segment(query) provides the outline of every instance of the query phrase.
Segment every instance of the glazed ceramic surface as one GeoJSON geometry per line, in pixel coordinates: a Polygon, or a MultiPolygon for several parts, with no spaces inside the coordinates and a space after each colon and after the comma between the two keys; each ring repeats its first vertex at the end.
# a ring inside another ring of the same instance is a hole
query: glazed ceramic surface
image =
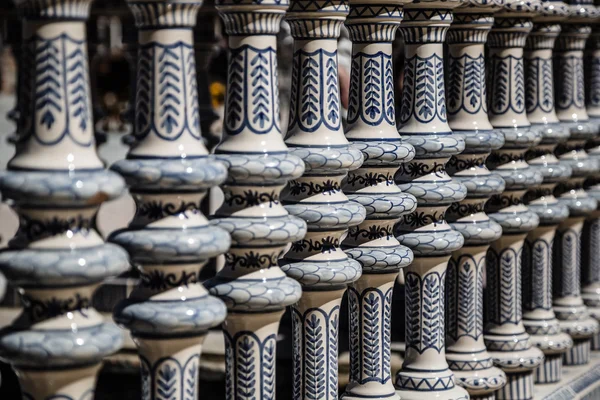
{"type": "Polygon", "coordinates": [[[4,198],[13,200],[22,221],[17,236],[10,242],[9,249],[0,255],[0,269],[15,286],[21,288],[24,310],[8,329],[3,330],[0,340],[0,356],[14,367],[19,377],[24,398],[35,400],[63,399],[69,400],[93,398],[96,377],[102,358],[116,352],[122,345],[121,331],[90,306],[93,292],[104,279],[124,272],[129,267],[126,251],[113,244],[106,244],[95,228],[95,215],[102,202],[118,197],[124,188],[124,182],[117,174],[105,170],[101,161],[96,154],[90,94],[85,22],[89,13],[90,1],[35,1],[21,0],[16,3],[24,20],[20,79],[19,112],[16,154],[0,177],[0,189],[4,198]]]}
{"type": "Polygon", "coordinates": [[[350,172],[343,188],[350,199],[364,206],[367,213],[364,222],[352,228],[342,245],[348,255],[359,262],[362,268],[362,276],[349,288],[350,342],[350,380],[342,399],[366,399],[375,396],[392,399],[398,399],[394,389],[391,368],[391,338],[392,291],[399,269],[411,263],[413,259],[412,251],[398,242],[394,235],[394,227],[401,217],[414,211],[417,203],[413,195],[402,192],[394,181],[394,175],[402,163],[412,160],[415,155],[413,146],[402,140],[396,129],[394,98],[394,78],[392,66],[392,43],[402,16],[402,3],[372,2],[350,2],[350,13],[346,21],[353,43],[347,138],[350,143],[361,150],[365,160],[361,168],[350,172]]]}
{"type": "Polygon", "coordinates": [[[451,228],[445,220],[445,212],[452,203],[462,200],[466,194],[466,187],[450,178],[444,167],[451,156],[458,154],[464,150],[465,144],[463,137],[453,134],[448,125],[445,90],[442,46],[452,19],[452,8],[458,6],[458,2],[426,2],[406,4],[400,30],[405,40],[405,61],[402,106],[400,114],[400,133],[415,149],[416,156],[413,160],[402,165],[395,177],[400,189],[415,196],[417,203],[417,211],[403,217],[397,227],[396,238],[413,251],[415,258],[412,264],[404,270],[406,306],[406,351],[404,363],[396,378],[397,394],[403,399],[421,399],[425,398],[456,399],[468,398],[467,392],[455,383],[454,375],[448,367],[445,357],[444,301],[447,263],[452,252],[461,248],[464,242],[462,235],[451,228]]]}
{"type": "Polygon", "coordinates": [[[527,37],[533,26],[532,19],[542,6],[538,1],[528,2],[507,1],[503,9],[495,15],[495,22],[488,40],[490,59],[488,102],[490,119],[493,126],[501,131],[505,138],[505,145],[488,157],[488,165],[506,181],[506,189],[502,194],[492,197],[486,208],[490,213],[490,217],[502,226],[502,237],[492,243],[487,253],[487,285],[486,296],[488,308],[486,324],[484,328],[484,341],[496,365],[506,372],[508,384],[497,393],[498,399],[531,399],[533,395],[533,373],[543,360],[543,353],[531,345],[529,335],[525,330],[522,319],[522,280],[521,269],[524,239],[527,234],[539,225],[539,216],[522,203],[525,191],[542,183],[542,174],[528,165],[524,158],[525,151],[541,142],[541,132],[531,129],[525,106],[525,76],[523,50],[527,37]]]}
{"type": "Polygon", "coordinates": [[[288,180],[300,179],[305,169],[305,162],[296,155],[290,154],[281,136],[277,74],[276,37],[282,19],[289,3],[281,0],[256,1],[250,0],[236,1],[224,0],[216,3],[229,38],[229,56],[223,140],[215,150],[217,158],[225,163],[228,170],[228,178],[222,186],[225,196],[224,203],[214,215],[213,225],[223,228],[231,234],[232,244],[226,255],[225,265],[215,278],[206,283],[211,293],[225,301],[229,313],[223,325],[226,345],[226,400],[245,399],[260,395],[262,399],[275,399],[275,361],[278,326],[285,307],[299,301],[302,291],[299,283],[285,274],[277,263],[289,244],[300,241],[306,234],[307,225],[302,219],[289,215],[280,200],[280,194],[288,180]]]}
{"type": "Polygon", "coordinates": [[[596,136],[598,131],[589,121],[585,107],[585,98],[583,56],[586,41],[591,32],[591,23],[597,13],[592,2],[568,2],[571,13],[570,17],[561,24],[562,28],[555,49],[558,75],[555,80],[558,85],[556,97],[557,113],[559,118],[570,131],[570,138],[566,144],[558,146],[556,152],[561,162],[572,168],[572,178],[557,188],[559,202],[569,207],[569,217],[559,225],[554,246],[554,310],[560,322],[561,329],[573,338],[574,346],[565,356],[563,362],[569,366],[588,363],[592,336],[598,332],[598,324],[589,314],[581,296],[581,235],[585,216],[596,209],[597,201],[583,190],[583,181],[599,168],[597,160],[589,158],[584,149],[585,143],[596,136]]]}
{"type": "Polygon", "coordinates": [[[493,365],[493,361],[486,349],[483,338],[483,301],[485,257],[489,243],[499,238],[502,232],[502,227],[485,214],[484,205],[491,196],[501,194],[505,187],[504,180],[497,174],[489,171],[484,162],[491,152],[498,149],[505,143],[502,133],[493,129],[487,115],[484,46],[493,23],[493,13],[501,8],[503,2],[469,2],[454,10],[454,21],[450,28],[447,41],[449,46],[447,78],[449,124],[455,134],[464,136],[466,146],[464,152],[452,158],[448,166],[453,178],[467,187],[467,196],[463,201],[452,204],[448,214],[451,225],[465,238],[465,245],[452,253],[446,279],[446,322],[446,358],[455,375],[458,384],[466,389],[472,398],[494,399],[494,392],[505,385],[506,379],[504,372],[493,365]]]}
{"type": "Polygon", "coordinates": [[[110,239],[125,248],[140,271],[141,283],[114,311],[115,320],[129,329],[137,345],[141,362],[143,399],[197,399],[197,377],[201,345],[209,328],[219,325],[225,319],[226,307],[222,301],[210,295],[198,281],[201,269],[208,259],[228,251],[230,241],[228,233],[219,227],[211,227],[198,208],[207,190],[225,181],[227,171],[225,165],[210,156],[202,143],[196,85],[196,70],[192,30],[201,2],[134,1],[129,3],[139,30],[135,117],[136,141],[125,159],[114,164],[112,169],[124,176],[137,205],[136,215],[128,228],[114,233],[110,239]]]}
{"type": "Polygon", "coordinates": [[[343,133],[341,117],[341,104],[339,96],[337,39],[348,10],[347,3],[335,1],[321,4],[310,1],[293,0],[287,15],[294,41],[289,127],[285,142],[293,153],[305,162],[304,176],[290,181],[282,196],[287,212],[307,222],[308,231],[304,239],[294,243],[282,262],[281,267],[288,276],[297,280],[303,286],[303,296],[292,309],[294,343],[293,356],[293,399],[338,399],[338,337],[340,302],[347,285],[357,280],[362,273],[360,263],[348,257],[339,246],[349,227],[356,226],[364,220],[366,212],[363,206],[349,200],[340,187],[348,171],[361,167],[363,157],[360,149],[350,146],[343,133]]]}
{"type": "MultiPolygon", "coordinates": [[[[598,208],[589,214],[585,221],[582,236],[583,240],[582,247],[582,274],[583,280],[582,297],[591,314],[596,320],[600,320],[600,168],[594,176],[590,177],[586,183],[586,192],[598,202],[598,208]]],[[[585,64],[586,92],[586,110],[590,118],[590,122],[600,129],[600,15],[592,26],[592,33],[587,41],[586,47],[587,55],[585,64]]],[[[589,141],[586,145],[589,156],[600,163],[600,141],[597,136],[595,140],[589,141]]],[[[600,335],[595,335],[592,344],[592,350],[600,350],[600,335]]]]}
{"type": "Polygon", "coordinates": [[[557,145],[566,141],[569,136],[569,129],[559,123],[554,107],[553,66],[552,54],[555,42],[561,29],[559,22],[568,16],[568,8],[566,4],[556,1],[543,1],[541,12],[534,19],[534,27],[527,40],[525,54],[526,92],[526,104],[527,114],[532,130],[539,130],[542,136],[541,144],[526,153],[526,158],[530,166],[541,173],[544,179],[542,185],[528,192],[526,197],[529,208],[539,216],[540,226],[528,234],[524,245],[523,256],[523,321],[532,343],[544,352],[545,358],[543,363],[536,371],[536,383],[549,383],[558,382],[562,376],[562,356],[573,344],[569,335],[561,332],[552,308],[552,253],[555,233],[559,223],[568,217],[570,211],[554,197],[553,192],[556,184],[569,178],[571,174],[571,168],[567,165],[561,164],[553,153],[557,145]]]}

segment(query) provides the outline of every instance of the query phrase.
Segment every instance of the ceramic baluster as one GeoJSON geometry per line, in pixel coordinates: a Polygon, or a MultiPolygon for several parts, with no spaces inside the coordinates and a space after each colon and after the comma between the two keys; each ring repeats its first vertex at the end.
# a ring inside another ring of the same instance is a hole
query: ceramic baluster
{"type": "Polygon", "coordinates": [[[360,262],[363,275],[349,288],[350,350],[350,382],[347,386],[343,399],[370,399],[374,397],[399,400],[394,388],[391,372],[391,323],[393,286],[399,270],[413,261],[412,251],[398,242],[394,235],[394,226],[402,216],[414,212],[417,200],[412,195],[401,192],[394,180],[394,175],[402,163],[412,160],[415,155],[413,146],[403,141],[397,131],[395,119],[394,84],[392,53],[392,43],[402,16],[402,3],[381,1],[359,2],[350,1],[350,16],[345,20],[353,43],[352,58],[351,89],[348,119],[349,124],[346,136],[351,143],[362,150],[365,160],[361,168],[349,173],[344,189],[350,199],[363,205],[367,210],[367,217],[363,223],[351,229],[342,246],[350,257],[360,262]]]}
{"type": "Polygon", "coordinates": [[[341,118],[338,78],[337,38],[348,11],[348,4],[341,1],[335,1],[323,4],[300,0],[292,0],[287,16],[294,42],[289,123],[286,141],[291,153],[301,158],[306,166],[304,176],[290,181],[282,196],[285,206],[289,213],[307,222],[308,230],[305,238],[294,243],[282,262],[284,272],[302,284],[303,296],[292,308],[293,338],[293,399],[323,399],[332,400],[338,398],[338,337],[340,302],[348,284],[357,280],[361,274],[361,265],[342,251],[340,243],[349,228],[358,225],[364,220],[366,212],[363,206],[348,199],[341,189],[342,182],[349,170],[354,170],[362,164],[363,156],[359,149],[351,146],[344,135],[341,118]]]}
{"type": "Polygon", "coordinates": [[[467,186],[467,196],[463,201],[452,204],[447,216],[451,226],[463,235],[466,245],[452,253],[446,278],[446,358],[455,375],[458,384],[466,389],[472,398],[493,399],[495,392],[506,384],[506,376],[503,371],[493,366],[493,360],[486,350],[483,338],[483,292],[485,256],[490,243],[500,237],[502,228],[485,214],[484,206],[490,196],[500,194],[505,189],[504,181],[498,174],[490,172],[484,164],[491,151],[499,149],[504,143],[504,136],[492,128],[487,115],[484,46],[493,23],[493,13],[499,9],[503,2],[489,2],[471,1],[456,9],[453,22],[448,33],[449,48],[447,78],[449,124],[454,133],[465,138],[466,145],[465,152],[450,159],[449,169],[454,179],[467,186]]]}
{"type": "Polygon", "coordinates": [[[114,313],[115,320],[130,330],[139,352],[142,376],[142,399],[179,399],[197,399],[197,377],[201,347],[208,329],[221,323],[225,319],[226,309],[222,301],[210,295],[198,280],[201,269],[208,259],[223,253],[229,248],[230,240],[227,231],[210,225],[198,209],[207,190],[225,181],[227,171],[224,165],[210,156],[202,143],[200,128],[193,35],[192,31],[201,2],[137,1],[128,2],[139,30],[138,45],[137,89],[135,111],[135,130],[139,140],[130,150],[126,159],[115,163],[112,168],[125,177],[137,205],[136,214],[129,227],[112,235],[111,240],[128,250],[133,262],[139,266],[141,282],[128,299],[118,305],[114,313]]]}
{"type": "Polygon", "coordinates": [[[560,31],[559,21],[568,16],[568,8],[563,2],[553,1],[543,1],[541,13],[534,19],[534,27],[527,39],[525,55],[526,89],[526,106],[528,118],[532,125],[531,129],[539,131],[542,136],[541,144],[526,153],[526,158],[534,170],[538,170],[544,178],[542,185],[527,193],[526,197],[529,208],[539,216],[540,225],[528,234],[523,248],[523,305],[524,309],[523,322],[530,337],[531,343],[543,351],[545,356],[543,364],[536,370],[535,383],[549,383],[558,382],[562,376],[562,356],[573,344],[569,335],[562,333],[552,308],[552,252],[555,233],[559,223],[567,217],[569,212],[566,206],[558,202],[552,193],[558,182],[566,180],[571,174],[571,168],[560,163],[553,153],[558,144],[567,140],[569,136],[569,130],[559,124],[554,107],[554,97],[552,53],[556,39],[560,31]]]}
{"type": "Polygon", "coordinates": [[[597,170],[599,164],[588,157],[584,149],[585,142],[596,135],[596,129],[589,122],[585,107],[585,100],[583,54],[585,43],[591,32],[591,16],[595,14],[595,9],[591,3],[568,2],[572,15],[561,24],[562,31],[558,38],[555,49],[556,106],[558,117],[570,131],[570,137],[566,144],[558,146],[556,153],[561,161],[572,168],[572,177],[557,188],[558,200],[569,208],[569,217],[559,225],[554,242],[553,277],[553,303],[555,313],[560,322],[561,330],[571,335],[574,341],[574,347],[564,355],[563,365],[576,365],[585,364],[589,361],[592,336],[598,332],[598,323],[590,317],[581,295],[581,234],[585,217],[596,208],[597,202],[583,190],[583,181],[597,170]]]}
{"type": "MultiPolygon", "coordinates": [[[[600,175],[598,171],[587,183],[587,193],[596,199],[598,204],[597,209],[589,213],[584,224],[582,236],[583,240],[582,245],[582,296],[591,316],[600,321],[600,175]]],[[[587,101],[586,108],[591,123],[600,129],[600,22],[597,18],[593,26],[592,32],[586,43],[587,54],[586,63],[586,97],[587,101]]],[[[588,142],[587,147],[589,156],[595,159],[600,163],[600,141],[597,136],[594,141],[588,142]]],[[[600,335],[593,336],[592,345],[592,350],[600,350],[600,335]]]]}
{"type": "Polygon", "coordinates": [[[0,334],[0,357],[17,371],[24,398],[34,400],[66,399],[93,399],[96,376],[103,358],[117,351],[122,345],[122,332],[111,322],[106,321],[90,304],[93,292],[107,278],[128,270],[128,259],[125,251],[114,244],[106,244],[95,228],[95,215],[102,202],[118,197],[124,188],[124,182],[117,174],[105,170],[95,151],[90,94],[85,21],[89,14],[90,1],[51,0],[33,1],[17,1],[23,22],[22,86],[20,107],[24,112],[20,116],[16,155],[9,161],[7,170],[0,175],[0,189],[4,198],[12,199],[20,216],[21,224],[16,237],[10,242],[8,250],[0,254],[0,269],[21,292],[24,308],[19,317],[0,334]]]}
{"type": "Polygon", "coordinates": [[[465,146],[462,136],[454,135],[450,129],[447,120],[443,62],[443,43],[452,20],[452,8],[459,5],[458,1],[442,2],[427,1],[404,5],[404,18],[400,26],[405,44],[405,64],[400,133],[406,141],[414,146],[416,155],[413,160],[402,165],[395,177],[400,189],[415,196],[418,202],[416,211],[404,217],[397,226],[397,238],[401,244],[410,248],[414,254],[414,262],[404,269],[406,306],[406,351],[403,366],[397,375],[395,384],[401,399],[437,398],[442,399],[465,399],[469,396],[464,389],[455,385],[454,374],[448,367],[445,357],[444,305],[446,270],[451,253],[462,247],[464,241],[462,235],[450,227],[445,220],[445,212],[452,203],[463,200],[466,195],[466,187],[450,178],[444,168],[450,157],[463,151],[465,146]]]}
{"type": "Polygon", "coordinates": [[[522,197],[526,191],[542,182],[542,174],[525,163],[524,154],[529,148],[538,144],[542,138],[539,131],[530,129],[525,107],[525,83],[523,51],[527,37],[532,28],[532,18],[542,5],[535,1],[525,3],[509,0],[501,11],[496,14],[493,28],[488,38],[489,54],[489,66],[488,105],[491,124],[505,136],[505,144],[501,149],[494,151],[487,161],[488,165],[505,180],[506,188],[502,194],[493,196],[486,206],[491,218],[502,226],[502,237],[491,244],[486,257],[487,288],[486,293],[486,323],[484,327],[484,341],[496,365],[507,374],[507,385],[497,392],[497,399],[531,399],[533,395],[533,373],[543,360],[543,353],[537,348],[531,346],[529,335],[526,331],[522,321],[521,264],[524,240],[527,234],[538,226],[540,217],[523,204],[522,197]]]}
{"type": "Polygon", "coordinates": [[[216,156],[228,166],[228,178],[222,186],[225,196],[223,205],[216,211],[214,224],[226,229],[231,235],[233,245],[227,253],[224,267],[215,278],[206,283],[212,293],[224,300],[228,309],[228,315],[223,325],[226,349],[226,400],[259,398],[265,400],[275,398],[275,361],[278,325],[285,307],[297,302],[301,295],[301,286],[297,281],[286,276],[277,263],[289,244],[301,240],[306,233],[306,222],[288,214],[280,201],[280,194],[288,180],[300,178],[304,170],[304,161],[289,152],[281,136],[277,71],[276,36],[288,5],[288,1],[274,0],[219,0],[216,6],[225,24],[230,49],[223,140],[216,148],[216,156]]]}

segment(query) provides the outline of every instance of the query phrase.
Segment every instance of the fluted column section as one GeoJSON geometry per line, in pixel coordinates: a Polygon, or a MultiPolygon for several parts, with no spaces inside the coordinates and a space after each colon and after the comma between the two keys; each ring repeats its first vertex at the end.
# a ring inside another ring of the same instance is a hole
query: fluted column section
{"type": "Polygon", "coordinates": [[[523,50],[528,35],[532,28],[532,18],[540,8],[540,3],[535,1],[524,5],[517,1],[508,1],[500,12],[496,14],[494,25],[488,39],[490,68],[488,100],[490,121],[505,136],[505,145],[493,153],[486,163],[505,180],[506,186],[504,193],[492,197],[486,206],[491,218],[502,226],[502,237],[492,243],[487,253],[486,323],[484,329],[484,341],[496,365],[507,374],[508,384],[496,394],[498,399],[531,399],[533,395],[533,373],[543,360],[543,353],[531,344],[522,320],[521,265],[524,240],[527,234],[538,226],[540,218],[523,203],[523,193],[542,182],[542,175],[525,162],[524,155],[527,150],[540,142],[541,136],[539,132],[531,129],[525,110],[525,84],[523,50]]]}
{"type": "Polygon", "coordinates": [[[359,149],[351,146],[344,135],[341,118],[341,105],[339,96],[337,42],[342,24],[348,12],[348,4],[338,0],[323,4],[305,0],[292,0],[287,16],[294,42],[289,124],[286,141],[291,153],[301,158],[305,164],[305,172],[300,178],[291,180],[282,197],[286,208],[290,214],[300,218],[307,223],[308,231],[304,239],[294,243],[282,262],[282,268],[286,274],[301,283],[303,290],[302,299],[292,307],[293,337],[293,399],[322,399],[333,400],[338,398],[338,337],[340,302],[348,284],[357,280],[362,273],[360,263],[347,256],[340,247],[340,242],[350,229],[364,221],[366,212],[364,206],[349,200],[340,187],[348,171],[361,167],[363,156],[359,149]]]}
{"type": "Polygon", "coordinates": [[[583,190],[583,181],[598,169],[598,163],[588,157],[584,149],[586,141],[595,137],[597,130],[589,121],[585,107],[585,98],[583,56],[586,41],[591,31],[591,16],[595,14],[595,9],[588,0],[584,3],[575,1],[568,2],[571,14],[561,25],[562,31],[557,41],[555,51],[555,74],[557,86],[556,103],[558,119],[570,130],[570,137],[567,143],[558,147],[556,152],[561,162],[572,167],[572,177],[563,185],[559,185],[557,192],[559,201],[569,208],[569,217],[560,224],[555,238],[553,266],[554,270],[553,300],[554,310],[560,322],[561,330],[572,336],[575,345],[565,356],[563,361],[564,365],[576,365],[585,364],[589,361],[592,336],[598,333],[598,323],[591,318],[581,296],[581,234],[585,217],[596,208],[597,202],[583,190]]]}
{"type": "MultiPolygon", "coordinates": [[[[586,181],[586,192],[598,202],[597,209],[589,213],[583,226],[582,259],[582,296],[591,316],[600,321],[600,167],[593,176],[586,181]]],[[[586,100],[586,110],[591,122],[600,130],[600,22],[597,18],[593,23],[592,33],[586,44],[586,100]]],[[[588,154],[600,164],[600,140],[597,135],[595,140],[588,142],[586,146],[588,154]]],[[[593,336],[592,345],[592,350],[600,350],[600,334],[593,336]]]]}
{"type": "Polygon", "coordinates": [[[24,308],[20,316],[0,334],[0,357],[13,366],[19,378],[23,398],[36,400],[92,398],[102,359],[118,350],[122,344],[121,331],[90,306],[93,293],[103,280],[128,270],[127,253],[117,246],[105,243],[95,228],[95,216],[102,202],[119,197],[124,187],[124,182],[117,174],[106,171],[96,153],[90,93],[85,22],[89,14],[90,1],[43,0],[17,2],[23,21],[23,47],[20,67],[23,72],[21,79],[17,151],[0,177],[0,189],[4,198],[13,200],[21,220],[18,234],[0,256],[0,269],[21,292],[24,308]]]}
{"type": "Polygon", "coordinates": [[[216,5],[225,24],[230,49],[223,139],[214,152],[228,167],[228,177],[222,188],[225,195],[224,203],[215,214],[214,224],[224,228],[231,234],[232,246],[226,254],[225,266],[214,279],[207,282],[211,292],[225,301],[228,309],[228,315],[223,325],[226,349],[226,400],[257,398],[275,400],[275,365],[277,334],[280,319],[286,306],[296,303],[301,297],[300,283],[286,276],[277,264],[289,244],[300,241],[306,233],[306,223],[297,217],[290,216],[280,202],[280,194],[288,180],[300,178],[304,170],[304,162],[298,156],[290,154],[283,140],[280,129],[276,47],[276,35],[289,2],[280,0],[219,0],[216,5]]]}
{"type": "Polygon", "coordinates": [[[499,4],[471,1],[456,9],[453,22],[448,33],[449,46],[447,83],[448,93],[447,99],[450,129],[465,138],[466,147],[463,153],[450,159],[449,169],[454,179],[467,186],[467,197],[461,202],[453,203],[448,213],[449,222],[465,239],[465,246],[453,252],[448,268],[446,286],[446,358],[457,379],[457,383],[468,391],[471,398],[484,399],[495,399],[494,392],[506,385],[506,376],[503,371],[493,366],[493,361],[486,349],[483,338],[483,279],[486,252],[491,242],[499,238],[502,232],[500,225],[488,217],[484,211],[484,205],[491,196],[500,194],[505,188],[504,180],[497,173],[491,173],[485,165],[485,161],[492,150],[498,150],[504,143],[504,137],[499,131],[493,130],[487,115],[484,46],[493,23],[493,13],[499,9],[499,4]]]}
{"type": "Polygon", "coordinates": [[[443,62],[443,43],[452,20],[452,8],[458,6],[458,2],[424,2],[406,4],[404,19],[400,26],[405,44],[405,62],[400,134],[415,147],[415,159],[402,165],[395,177],[400,189],[415,196],[418,202],[416,211],[404,217],[397,227],[396,239],[413,251],[415,258],[412,264],[404,270],[406,306],[406,350],[404,363],[397,375],[395,384],[401,399],[421,399],[428,396],[444,399],[468,399],[467,391],[455,385],[454,375],[445,360],[445,315],[444,308],[446,269],[451,253],[461,248],[464,240],[461,234],[451,228],[445,220],[445,212],[452,203],[463,200],[466,195],[466,187],[450,178],[444,168],[450,157],[464,151],[464,138],[453,134],[448,125],[447,118],[443,62]]]}
{"type": "Polygon", "coordinates": [[[394,227],[401,217],[414,211],[417,203],[413,195],[402,192],[394,181],[394,175],[402,163],[412,160],[415,155],[413,146],[403,141],[397,131],[395,117],[394,84],[392,53],[392,43],[402,16],[402,3],[376,1],[350,3],[350,14],[346,22],[353,43],[347,139],[355,146],[362,150],[365,161],[361,168],[349,173],[344,189],[350,199],[364,206],[368,212],[364,222],[351,229],[342,246],[350,257],[360,262],[363,275],[349,288],[350,352],[350,380],[343,398],[348,400],[382,398],[398,400],[393,384],[391,372],[391,335],[392,291],[399,269],[408,265],[413,259],[412,251],[398,242],[394,235],[394,227]]]}
{"type": "Polygon", "coordinates": [[[530,129],[539,131],[542,137],[541,143],[526,153],[526,158],[533,169],[539,171],[543,177],[542,185],[528,192],[526,197],[529,208],[540,217],[540,225],[527,235],[523,252],[523,305],[524,311],[523,322],[530,336],[531,343],[544,352],[545,358],[543,364],[536,370],[535,383],[557,383],[562,377],[562,356],[573,344],[570,336],[560,331],[560,327],[552,308],[552,252],[555,233],[559,223],[569,215],[568,208],[554,197],[553,191],[558,183],[570,177],[571,171],[569,166],[561,164],[553,153],[557,145],[567,140],[569,136],[569,130],[559,123],[554,107],[553,71],[552,54],[556,38],[560,32],[560,21],[568,15],[567,5],[559,1],[543,1],[541,13],[534,19],[534,27],[527,39],[525,55],[526,89],[526,105],[528,118],[532,125],[530,129]]]}
{"type": "Polygon", "coordinates": [[[202,142],[198,109],[198,94],[196,88],[196,70],[192,29],[202,2],[136,1],[128,2],[139,30],[138,39],[137,89],[135,111],[135,129],[138,141],[130,150],[126,158],[111,167],[125,177],[137,206],[136,214],[129,227],[112,235],[111,240],[126,248],[140,271],[140,284],[129,297],[118,305],[114,313],[115,320],[130,330],[139,352],[142,377],[142,399],[197,400],[197,377],[201,347],[208,329],[220,324],[225,319],[226,309],[222,301],[210,295],[199,282],[199,274],[207,260],[225,252],[230,246],[229,234],[221,228],[211,227],[198,208],[207,190],[223,182],[227,172],[225,166],[208,153],[202,142]]]}

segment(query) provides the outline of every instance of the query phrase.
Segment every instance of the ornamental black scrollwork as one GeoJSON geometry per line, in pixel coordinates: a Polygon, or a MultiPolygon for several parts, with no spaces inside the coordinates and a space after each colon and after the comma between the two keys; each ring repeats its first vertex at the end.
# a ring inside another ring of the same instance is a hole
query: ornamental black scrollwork
{"type": "Polygon", "coordinates": [[[483,203],[473,203],[465,204],[457,202],[450,205],[450,213],[455,215],[462,216],[460,217],[478,213],[483,212],[483,203]]]}
{"type": "Polygon", "coordinates": [[[364,229],[359,228],[358,226],[350,228],[348,236],[356,240],[360,238],[372,240],[393,236],[393,228],[388,226],[383,227],[378,225],[372,225],[364,229]]]}
{"type": "Polygon", "coordinates": [[[503,195],[493,195],[486,204],[485,209],[489,212],[493,212],[498,210],[504,208],[515,205],[521,204],[521,199],[519,196],[503,195]]]}
{"type": "Polygon", "coordinates": [[[380,183],[385,182],[387,186],[393,185],[394,183],[393,175],[388,173],[384,173],[368,172],[369,173],[362,174],[348,173],[347,183],[354,186],[356,184],[366,186],[375,186],[380,183]]]}
{"type": "Polygon", "coordinates": [[[24,236],[30,241],[37,240],[62,234],[68,231],[86,236],[90,230],[94,229],[94,220],[80,215],[68,218],[60,218],[56,216],[50,219],[40,220],[31,218],[25,215],[21,215],[21,224],[19,230],[19,236],[24,236]]]}
{"type": "Polygon", "coordinates": [[[175,287],[186,286],[197,283],[198,281],[198,272],[192,272],[182,271],[182,274],[168,273],[163,270],[153,270],[148,273],[143,272],[140,274],[141,286],[152,290],[161,291],[167,290],[175,287]]]}
{"type": "Polygon", "coordinates": [[[539,186],[526,192],[523,198],[524,203],[528,203],[538,198],[552,195],[553,191],[550,187],[539,186]]]}
{"type": "Polygon", "coordinates": [[[257,190],[247,190],[240,194],[229,192],[226,195],[224,202],[229,206],[241,206],[250,207],[257,206],[262,204],[269,203],[269,207],[279,204],[279,194],[274,191],[268,193],[264,192],[260,192],[257,190]]]}
{"type": "Polygon", "coordinates": [[[316,182],[303,182],[292,180],[289,182],[290,186],[289,190],[291,195],[296,196],[303,194],[309,196],[314,194],[318,194],[322,193],[331,194],[341,191],[341,188],[339,182],[329,179],[325,181],[320,183],[316,182]]]}
{"type": "Polygon", "coordinates": [[[153,201],[144,202],[138,205],[137,214],[140,217],[145,217],[154,221],[168,216],[181,215],[188,220],[188,212],[195,214],[200,207],[200,203],[190,202],[182,202],[178,205],[173,203],[165,202],[157,200],[151,200],[153,201]]]}
{"type": "Polygon", "coordinates": [[[278,259],[283,255],[283,251],[280,252],[263,254],[254,251],[250,251],[241,255],[230,253],[226,253],[225,256],[227,264],[230,265],[232,270],[234,270],[239,267],[240,268],[258,269],[267,268],[278,266],[278,259]]]}
{"type": "Polygon", "coordinates": [[[485,162],[487,156],[481,156],[479,157],[474,157],[466,159],[456,157],[452,157],[449,161],[447,165],[449,169],[456,171],[461,171],[482,166],[485,162]]]}
{"type": "Polygon", "coordinates": [[[513,161],[518,161],[522,160],[522,155],[519,153],[503,153],[493,152],[487,160],[487,166],[492,169],[497,166],[509,163],[513,161]]]}
{"type": "Polygon", "coordinates": [[[61,299],[54,297],[43,300],[39,300],[25,294],[21,296],[25,310],[31,321],[38,321],[59,316],[69,312],[78,311],[87,319],[87,314],[83,311],[90,306],[90,299],[77,293],[72,297],[61,299]]]}
{"type": "Polygon", "coordinates": [[[340,246],[339,238],[328,236],[327,237],[314,241],[311,239],[306,239],[294,242],[292,245],[291,249],[293,252],[318,251],[322,253],[329,253],[333,251],[340,246]]]}
{"type": "Polygon", "coordinates": [[[400,176],[418,177],[433,173],[444,172],[444,164],[434,163],[431,165],[421,162],[408,162],[401,165],[397,173],[400,176]]]}
{"type": "Polygon", "coordinates": [[[412,227],[419,227],[443,221],[444,212],[435,212],[432,214],[416,211],[412,213],[402,216],[402,223],[407,226],[412,227]]]}

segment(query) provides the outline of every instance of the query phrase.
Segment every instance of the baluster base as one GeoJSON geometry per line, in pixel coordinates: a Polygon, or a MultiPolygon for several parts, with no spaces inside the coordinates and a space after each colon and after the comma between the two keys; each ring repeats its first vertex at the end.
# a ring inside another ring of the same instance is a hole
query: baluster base
{"type": "Polygon", "coordinates": [[[562,377],[563,353],[557,354],[546,354],[544,361],[535,371],[535,384],[546,384],[558,382],[562,377]]]}
{"type": "Polygon", "coordinates": [[[433,371],[432,372],[415,370],[409,371],[403,369],[396,375],[396,394],[403,400],[422,400],[426,399],[447,400],[457,400],[470,399],[466,390],[459,386],[455,386],[454,374],[451,370],[433,371]]]}
{"type": "Polygon", "coordinates": [[[500,390],[496,394],[496,398],[499,400],[529,400],[533,399],[533,390],[534,382],[533,380],[534,376],[533,371],[523,371],[525,372],[507,373],[507,384],[500,390]]]}
{"type": "MultiPolygon", "coordinates": [[[[538,334],[531,334],[530,339],[531,344],[541,350],[544,354],[544,361],[535,371],[535,383],[545,384],[558,382],[561,378],[562,374],[562,357],[573,345],[573,341],[569,335],[565,333],[555,333],[558,329],[558,321],[554,320],[548,325],[552,326],[550,333],[544,334],[544,328],[538,330],[538,334]]],[[[529,332],[533,331],[532,325],[524,321],[529,332]]]]}
{"type": "Polygon", "coordinates": [[[574,345],[568,352],[564,354],[563,359],[563,364],[567,366],[583,365],[589,363],[590,359],[592,337],[582,339],[574,339],[574,345]]]}

